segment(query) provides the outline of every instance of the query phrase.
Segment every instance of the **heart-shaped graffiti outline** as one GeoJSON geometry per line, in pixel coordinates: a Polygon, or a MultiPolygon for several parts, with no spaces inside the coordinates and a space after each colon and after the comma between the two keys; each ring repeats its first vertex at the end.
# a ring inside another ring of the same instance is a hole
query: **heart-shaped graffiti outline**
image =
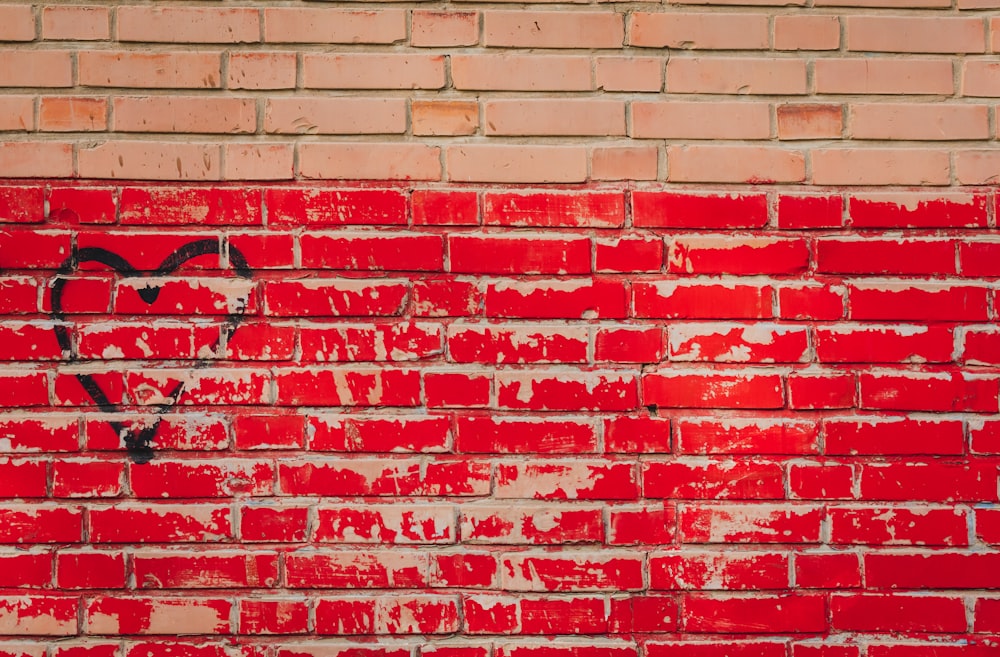
{"type": "MultiPolygon", "coordinates": [[[[186,262],[196,257],[215,254],[221,257],[223,253],[222,242],[217,239],[203,239],[187,243],[169,254],[155,270],[146,272],[136,269],[121,255],[96,246],[76,249],[57,271],[51,289],[51,317],[58,322],[65,320],[62,301],[65,286],[71,279],[66,276],[77,272],[81,263],[92,262],[101,263],[125,278],[148,278],[170,275],[186,262]]],[[[136,430],[119,421],[109,421],[109,425],[124,440],[128,455],[135,463],[148,463],[155,455],[150,444],[154,438],[160,422],[159,417],[150,425],[136,430]]],[[[112,402],[92,375],[83,373],[74,375],[90,397],[101,411],[107,413],[121,413],[121,406],[112,402]]],[[[252,279],[252,272],[243,254],[230,244],[228,250],[229,264],[234,273],[241,278],[252,279]]],[[[69,355],[69,362],[77,360],[67,326],[58,323],[53,327],[60,349],[69,355]]],[[[224,329],[227,339],[231,337],[244,317],[248,303],[244,303],[240,312],[228,314],[224,329]]],[[[184,383],[180,382],[167,396],[172,402],[154,407],[157,415],[163,414],[172,408],[183,392],[184,383]]],[[[160,291],[160,286],[148,286],[137,291],[140,298],[148,304],[155,303],[160,291]]],[[[212,346],[213,351],[221,343],[222,332],[212,346]]],[[[203,366],[208,363],[200,362],[193,367],[203,366]]]]}

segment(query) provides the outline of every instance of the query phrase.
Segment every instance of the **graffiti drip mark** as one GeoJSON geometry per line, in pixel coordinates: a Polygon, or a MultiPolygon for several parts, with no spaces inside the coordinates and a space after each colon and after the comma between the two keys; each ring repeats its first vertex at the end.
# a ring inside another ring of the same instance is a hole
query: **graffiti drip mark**
{"type": "MultiPolygon", "coordinates": [[[[81,263],[92,262],[103,264],[126,278],[168,276],[189,260],[200,256],[216,254],[221,256],[221,243],[213,238],[189,242],[172,253],[152,272],[139,271],[120,255],[102,248],[91,247],[76,250],[58,269],[51,291],[52,318],[58,322],[65,319],[62,302],[65,286],[70,280],[66,276],[77,271],[81,263]]],[[[123,440],[129,457],[136,463],[147,463],[155,457],[151,445],[160,423],[158,417],[150,426],[134,429],[119,421],[107,422],[123,440]]],[[[89,374],[76,374],[76,378],[99,409],[106,413],[120,413],[122,408],[110,400],[95,378],[89,374]]],[[[232,269],[240,278],[251,279],[252,273],[243,254],[236,247],[229,246],[229,261],[232,269]]],[[[61,350],[69,355],[70,362],[76,360],[69,331],[65,325],[55,324],[54,331],[61,350]]],[[[154,412],[158,415],[165,413],[175,404],[183,392],[184,385],[182,381],[166,395],[170,402],[154,406],[154,412]]],[[[227,339],[231,337],[242,320],[247,304],[242,303],[239,312],[229,314],[226,321],[225,334],[227,339]]],[[[160,286],[148,286],[137,290],[141,299],[148,304],[155,303],[160,293],[160,286]]],[[[219,343],[221,337],[213,345],[213,350],[219,343]]]]}

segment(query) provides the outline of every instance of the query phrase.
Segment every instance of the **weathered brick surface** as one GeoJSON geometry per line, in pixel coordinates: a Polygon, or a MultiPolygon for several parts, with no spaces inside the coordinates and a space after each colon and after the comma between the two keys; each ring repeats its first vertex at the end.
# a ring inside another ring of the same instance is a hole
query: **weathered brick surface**
{"type": "Polygon", "coordinates": [[[114,654],[123,636],[130,654],[203,653],[354,655],[797,655],[994,654],[1000,561],[1000,450],[995,191],[951,193],[739,189],[664,190],[661,185],[568,188],[428,185],[76,184],[25,181],[0,186],[0,360],[0,544],[0,637],[15,654],[114,654]]]}
{"type": "Polygon", "coordinates": [[[0,657],[994,657],[1000,653],[1000,148],[1000,4],[995,0],[738,0],[338,3],[309,0],[26,2],[0,3],[0,657]]]}

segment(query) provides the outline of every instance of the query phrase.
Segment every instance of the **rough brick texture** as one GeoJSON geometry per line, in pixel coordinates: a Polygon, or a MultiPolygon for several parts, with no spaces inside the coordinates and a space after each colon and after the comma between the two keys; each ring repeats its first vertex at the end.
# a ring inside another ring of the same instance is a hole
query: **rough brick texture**
{"type": "Polygon", "coordinates": [[[1000,577],[1000,412],[996,193],[987,189],[948,193],[740,189],[677,193],[655,185],[568,189],[424,185],[170,186],[22,182],[0,186],[1,216],[0,517],[0,648],[9,654],[190,655],[540,655],[854,655],[995,655],[1000,577]]]}
{"type": "Polygon", "coordinates": [[[378,2],[162,0],[82,2],[0,3],[0,657],[994,657],[1000,654],[1000,157],[1000,3],[994,0],[673,0],[669,2],[378,2]]]}
{"type": "Polygon", "coordinates": [[[335,3],[292,0],[277,5],[260,0],[27,4],[11,1],[0,8],[0,177],[65,177],[192,181],[321,179],[450,181],[485,183],[578,183],[607,180],[657,180],[670,183],[812,183],[820,185],[985,185],[999,180],[997,100],[1000,96],[1000,18],[996,0],[703,0],[515,4],[469,0],[448,4],[335,3]]]}

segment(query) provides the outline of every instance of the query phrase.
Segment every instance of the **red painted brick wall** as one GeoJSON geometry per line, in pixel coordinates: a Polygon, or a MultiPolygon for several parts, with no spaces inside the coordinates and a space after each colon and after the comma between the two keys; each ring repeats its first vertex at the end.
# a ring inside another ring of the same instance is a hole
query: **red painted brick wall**
{"type": "Polygon", "coordinates": [[[0,4],[0,454],[0,656],[72,657],[986,657],[1000,654],[1000,254],[996,99],[1000,96],[1000,7],[995,0],[823,0],[785,5],[614,3],[593,4],[204,2],[0,4]]]}

